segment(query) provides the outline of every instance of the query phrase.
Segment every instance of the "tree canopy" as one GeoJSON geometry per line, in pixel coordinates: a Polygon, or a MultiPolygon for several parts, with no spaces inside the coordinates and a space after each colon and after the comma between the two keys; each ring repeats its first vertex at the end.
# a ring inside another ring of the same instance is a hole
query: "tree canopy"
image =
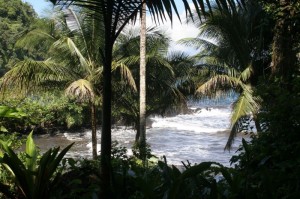
{"type": "Polygon", "coordinates": [[[16,62],[24,57],[24,52],[20,49],[15,48],[15,43],[22,35],[25,32],[29,29],[30,25],[35,19],[37,15],[33,9],[29,4],[24,2],[20,0],[12,0],[10,1],[0,0],[0,69],[2,74],[5,68],[11,68],[16,62]]]}

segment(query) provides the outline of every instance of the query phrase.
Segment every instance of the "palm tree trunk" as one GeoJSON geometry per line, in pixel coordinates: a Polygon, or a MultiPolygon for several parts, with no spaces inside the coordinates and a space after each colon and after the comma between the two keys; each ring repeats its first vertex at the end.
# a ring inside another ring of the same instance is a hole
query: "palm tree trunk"
{"type": "Polygon", "coordinates": [[[92,128],[92,149],[93,159],[96,160],[97,158],[97,140],[96,123],[96,110],[95,110],[96,108],[94,104],[92,102],[91,107],[91,112],[92,128]]]}
{"type": "Polygon", "coordinates": [[[139,132],[140,135],[139,140],[140,154],[143,159],[146,159],[145,155],[146,141],[146,3],[142,2],[141,16],[140,18],[141,22],[140,35],[140,103],[140,107],[139,132]]]}
{"type": "Polygon", "coordinates": [[[292,3],[288,0],[280,0],[279,3],[280,10],[279,16],[275,24],[273,41],[272,50],[272,64],[271,62],[272,74],[274,76],[278,76],[283,78],[283,80],[289,80],[291,75],[295,69],[296,57],[296,53],[293,47],[293,36],[292,32],[293,28],[292,20],[290,18],[293,12],[293,6],[287,6],[292,3]]]}
{"type": "Polygon", "coordinates": [[[140,126],[139,122],[139,118],[140,117],[136,118],[135,127],[136,133],[135,140],[135,144],[139,144],[140,134],[140,129],[139,124],[140,126]]]}
{"type": "MultiPolygon", "coordinates": [[[[112,63],[112,56],[114,39],[111,31],[112,17],[108,12],[104,17],[105,35],[104,52],[100,52],[103,56],[103,93],[102,98],[103,96],[102,111],[102,120],[101,143],[101,153],[100,166],[101,166],[100,170],[102,185],[103,189],[101,194],[101,198],[108,199],[112,198],[112,185],[111,187],[112,182],[111,177],[112,177],[111,164],[111,146],[112,148],[111,139],[111,108],[112,86],[112,79],[111,75],[112,63]]],[[[107,6],[107,10],[113,10],[113,6],[112,2],[108,1],[107,6]]]]}
{"type": "Polygon", "coordinates": [[[111,96],[112,92],[111,81],[111,57],[108,52],[104,54],[106,54],[104,66],[103,71],[103,93],[102,116],[102,120],[101,143],[101,163],[100,161],[101,168],[100,173],[101,171],[101,176],[103,184],[105,188],[105,190],[103,190],[103,198],[107,199],[110,198],[111,194],[111,159],[111,96]]]}

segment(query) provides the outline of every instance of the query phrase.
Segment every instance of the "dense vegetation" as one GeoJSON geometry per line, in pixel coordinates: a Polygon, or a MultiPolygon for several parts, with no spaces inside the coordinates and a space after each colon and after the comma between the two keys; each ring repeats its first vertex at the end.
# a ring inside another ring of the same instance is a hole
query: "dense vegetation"
{"type": "MultiPolygon", "coordinates": [[[[239,96],[233,107],[231,122],[231,133],[225,148],[229,149],[237,133],[245,132],[250,133],[252,138],[249,142],[243,141],[238,154],[232,157],[233,168],[227,168],[215,162],[205,162],[194,165],[184,162],[182,170],[167,164],[167,157],[161,162],[152,156],[150,148],[146,148],[147,156],[146,160],[138,150],[132,157],[126,156],[126,149],[111,142],[111,122],[127,124],[136,127],[138,138],[139,120],[138,98],[139,66],[139,33],[132,29],[126,30],[123,25],[136,18],[139,10],[140,1],[124,4],[119,1],[90,1],[86,4],[75,0],[77,7],[71,7],[64,11],[55,11],[54,18],[38,19],[29,5],[17,0],[11,1],[14,5],[0,1],[0,40],[0,64],[5,73],[1,79],[0,133],[0,197],[7,198],[223,198],[292,198],[300,198],[300,106],[300,44],[300,3],[295,0],[246,1],[216,0],[210,5],[204,6],[203,1],[194,1],[197,9],[190,19],[199,27],[199,34],[197,38],[186,39],[181,42],[199,49],[199,54],[190,57],[181,52],[168,53],[170,39],[159,29],[147,29],[147,96],[147,114],[163,114],[186,110],[186,98],[204,96],[214,97],[233,89],[239,96]],[[101,156],[93,151],[94,160],[76,160],[69,158],[63,158],[72,145],[59,152],[59,148],[49,149],[45,154],[40,154],[32,139],[32,132],[27,138],[25,151],[16,153],[15,149],[19,148],[24,141],[11,132],[28,133],[32,130],[38,133],[45,131],[52,132],[53,128],[69,128],[87,125],[95,131],[96,124],[102,125],[101,156]],[[249,132],[249,119],[254,121],[257,132],[249,132]]],[[[150,14],[156,19],[162,17],[162,13],[175,5],[166,3],[173,0],[162,0],[147,4],[150,14]]],[[[185,4],[187,13],[192,14],[187,4],[185,4]]],[[[63,3],[66,1],[52,1],[56,3],[63,3]]],[[[172,11],[167,12],[172,19],[172,11]]]]}
{"type": "Polygon", "coordinates": [[[16,62],[23,59],[28,55],[25,51],[21,49],[16,47],[15,44],[17,40],[24,32],[28,31],[28,27],[33,21],[36,17],[35,11],[31,8],[29,4],[22,2],[18,0],[9,1],[9,2],[2,0],[0,2],[0,19],[1,17],[0,26],[0,64],[1,76],[8,69],[13,67],[16,62]]]}

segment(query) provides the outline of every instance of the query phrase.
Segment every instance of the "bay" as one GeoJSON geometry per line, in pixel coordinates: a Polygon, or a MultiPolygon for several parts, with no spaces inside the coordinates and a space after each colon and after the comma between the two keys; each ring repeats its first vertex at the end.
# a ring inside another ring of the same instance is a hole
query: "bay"
{"type": "MultiPolygon", "coordinates": [[[[199,163],[205,161],[213,161],[218,162],[226,166],[230,166],[230,159],[237,149],[241,142],[243,136],[239,135],[235,140],[234,144],[231,151],[225,151],[224,148],[228,138],[230,121],[231,107],[234,97],[216,101],[209,100],[195,101],[190,101],[188,105],[190,110],[190,114],[181,114],[170,117],[164,117],[156,116],[150,117],[151,125],[147,129],[147,141],[151,148],[152,153],[159,158],[165,155],[169,164],[182,165],[182,161],[188,161],[192,164],[199,163]]],[[[75,144],[67,156],[79,158],[92,158],[91,130],[86,129],[75,132],[64,132],[63,134],[35,136],[35,141],[43,152],[51,147],[59,146],[64,147],[73,141],[75,144]]],[[[112,140],[116,140],[121,146],[125,146],[128,150],[128,155],[132,154],[131,148],[135,137],[135,132],[132,128],[123,126],[115,126],[112,130],[112,140]]],[[[100,142],[101,136],[100,131],[97,131],[98,143],[100,142]]],[[[98,149],[100,150],[100,143],[98,149]]]]}

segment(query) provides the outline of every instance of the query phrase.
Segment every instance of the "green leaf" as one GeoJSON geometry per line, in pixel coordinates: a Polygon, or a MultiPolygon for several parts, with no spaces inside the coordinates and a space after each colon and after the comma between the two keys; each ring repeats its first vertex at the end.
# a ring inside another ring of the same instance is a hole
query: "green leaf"
{"type": "Polygon", "coordinates": [[[203,162],[195,166],[193,166],[186,170],[182,173],[181,179],[190,178],[188,177],[193,177],[205,171],[210,168],[210,166],[214,163],[212,162],[203,162]]]}
{"type": "Polygon", "coordinates": [[[1,148],[5,151],[3,152],[8,152],[9,147],[8,146],[8,142],[6,141],[0,140],[0,144],[1,148]]]}
{"type": "Polygon", "coordinates": [[[36,170],[37,156],[37,148],[33,140],[32,136],[33,132],[32,132],[28,135],[26,143],[26,155],[27,153],[28,157],[26,157],[26,165],[28,170],[30,171],[34,171],[36,170]]]}
{"type": "Polygon", "coordinates": [[[8,132],[8,131],[4,126],[0,126],[0,131],[3,132],[8,132]]]}
{"type": "Polygon", "coordinates": [[[22,192],[26,198],[31,198],[33,192],[34,186],[32,175],[32,173],[28,171],[23,163],[14,152],[10,147],[7,147],[3,158],[2,159],[2,163],[8,171],[10,171],[15,178],[16,178],[16,184],[22,192]]]}
{"type": "Polygon", "coordinates": [[[13,108],[6,106],[0,106],[0,117],[13,118],[20,118],[25,116],[27,115],[20,110],[15,108],[13,108]]]}
{"type": "Polygon", "coordinates": [[[73,145],[75,143],[72,143],[65,148],[57,155],[59,151],[59,148],[50,149],[45,153],[43,155],[40,161],[36,176],[36,181],[35,183],[36,189],[40,191],[34,194],[36,194],[36,198],[44,198],[47,191],[48,187],[49,185],[50,187],[52,177],[55,178],[55,176],[53,176],[57,169],[62,159],[67,152],[73,145]]]}
{"type": "MultiPolygon", "coordinates": [[[[213,163],[214,162],[203,162],[195,166],[193,166],[184,171],[179,178],[174,184],[170,190],[169,197],[170,198],[174,199],[176,198],[180,198],[181,196],[180,192],[183,185],[184,181],[188,178],[194,177],[202,173],[208,169],[210,168],[213,163]]],[[[201,179],[207,183],[205,184],[209,184],[209,182],[204,178],[201,179]]]]}

